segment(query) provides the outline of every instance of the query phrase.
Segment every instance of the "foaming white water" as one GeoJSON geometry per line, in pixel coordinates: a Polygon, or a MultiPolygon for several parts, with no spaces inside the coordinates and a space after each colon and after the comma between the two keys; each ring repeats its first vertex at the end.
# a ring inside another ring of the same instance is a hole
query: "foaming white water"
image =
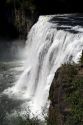
{"type": "MultiPolygon", "coordinates": [[[[32,28],[28,36],[28,41],[27,39],[26,44],[25,52],[24,54],[26,58],[26,62],[24,66],[24,71],[20,77],[20,78],[15,84],[13,87],[8,89],[4,91],[4,93],[9,94],[11,97],[23,100],[26,102],[23,106],[27,108],[29,106],[30,109],[32,113],[37,114],[41,114],[42,110],[48,101],[49,90],[56,71],[61,65],[62,64],[67,62],[71,60],[75,62],[77,62],[83,48],[83,35],[82,31],[81,33],[74,34],[67,31],[61,30],[57,30],[57,24],[55,23],[50,22],[50,18],[51,19],[54,17],[52,16],[41,16],[38,21],[32,28]]],[[[73,28],[77,30],[77,27],[73,28]]],[[[72,30],[72,25],[71,28],[72,30]]]]}

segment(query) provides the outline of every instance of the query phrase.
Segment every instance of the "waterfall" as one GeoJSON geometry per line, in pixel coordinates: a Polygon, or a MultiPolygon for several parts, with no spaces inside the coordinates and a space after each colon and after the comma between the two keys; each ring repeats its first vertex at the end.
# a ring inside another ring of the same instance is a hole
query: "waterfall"
{"type": "MultiPolygon", "coordinates": [[[[20,99],[24,101],[24,106],[28,107],[29,105],[30,110],[35,114],[41,113],[43,108],[45,107],[48,101],[49,91],[50,87],[56,71],[61,65],[61,64],[66,63],[69,61],[74,62],[78,62],[80,54],[81,54],[83,47],[83,29],[81,26],[75,25],[76,26],[68,25],[59,25],[57,21],[55,22],[51,20],[54,18],[58,18],[56,14],[56,16],[52,15],[54,16],[40,16],[38,22],[32,27],[27,39],[25,48],[24,55],[26,59],[24,66],[24,70],[20,77],[13,87],[9,88],[3,92],[7,94],[13,98],[20,99]]],[[[66,16],[63,18],[65,19],[68,17],[66,16]]]]}

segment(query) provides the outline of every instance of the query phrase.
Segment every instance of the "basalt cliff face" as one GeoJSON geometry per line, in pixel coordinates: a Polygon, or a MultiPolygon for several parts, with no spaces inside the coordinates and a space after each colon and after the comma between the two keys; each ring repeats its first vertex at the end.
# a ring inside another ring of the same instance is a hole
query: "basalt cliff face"
{"type": "Polygon", "coordinates": [[[33,24],[35,19],[36,19],[35,10],[35,5],[33,5],[32,0],[26,1],[28,0],[23,1],[25,0],[20,0],[22,1],[18,0],[17,1],[15,0],[1,0],[0,3],[0,39],[5,38],[5,39],[10,38],[14,39],[18,38],[22,39],[26,39],[27,35],[28,32],[33,24]]]}
{"type": "Polygon", "coordinates": [[[83,96],[83,65],[78,65],[64,64],[66,65],[62,65],[62,67],[58,69],[58,70],[55,74],[55,76],[51,86],[49,94],[49,98],[51,102],[49,109],[48,118],[48,125],[82,125],[83,123],[83,107],[82,109],[83,102],[83,98],[82,100],[83,96]]]}

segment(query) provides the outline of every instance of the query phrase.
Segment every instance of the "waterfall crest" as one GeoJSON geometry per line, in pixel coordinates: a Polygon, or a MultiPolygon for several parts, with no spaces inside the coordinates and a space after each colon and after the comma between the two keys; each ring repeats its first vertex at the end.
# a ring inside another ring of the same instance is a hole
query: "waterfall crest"
{"type": "Polygon", "coordinates": [[[11,93],[12,97],[15,98],[23,100],[26,102],[27,102],[27,107],[29,106],[31,111],[35,114],[36,113],[41,113],[43,108],[45,107],[47,102],[48,102],[49,90],[56,71],[61,65],[61,64],[66,63],[69,61],[76,62],[78,61],[80,55],[83,48],[83,31],[82,27],[76,26],[65,26],[66,28],[67,29],[78,31],[77,33],[73,33],[68,31],[68,30],[58,29],[57,27],[65,28],[64,27],[64,25],[60,25],[59,27],[58,23],[55,23],[51,21],[53,17],[57,18],[57,16],[40,16],[38,21],[32,28],[28,36],[26,43],[25,51],[24,54],[26,58],[26,61],[24,65],[24,70],[20,78],[15,84],[14,86],[5,91],[5,93],[11,93]]]}

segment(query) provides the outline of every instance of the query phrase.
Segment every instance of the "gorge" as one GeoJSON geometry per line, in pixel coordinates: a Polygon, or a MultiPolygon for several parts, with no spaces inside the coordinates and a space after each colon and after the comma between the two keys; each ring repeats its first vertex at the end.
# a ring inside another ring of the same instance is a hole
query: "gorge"
{"type": "Polygon", "coordinates": [[[78,62],[81,55],[81,53],[83,49],[83,29],[82,25],[83,17],[79,15],[80,16],[69,14],[66,14],[62,15],[56,15],[40,16],[38,21],[37,23],[33,25],[27,39],[25,48],[24,53],[23,52],[25,62],[23,66],[24,68],[24,70],[19,79],[14,84],[12,87],[6,89],[3,93],[9,95],[9,97],[14,99],[21,100],[24,102],[22,106],[20,107],[23,109],[27,109],[29,106],[29,108],[34,115],[37,116],[41,114],[44,109],[44,108],[49,107],[50,103],[48,100],[49,94],[49,90],[54,77],[55,73],[57,70],[62,64],[71,62],[71,63],[75,62],[76,63],[78,62]]]}

